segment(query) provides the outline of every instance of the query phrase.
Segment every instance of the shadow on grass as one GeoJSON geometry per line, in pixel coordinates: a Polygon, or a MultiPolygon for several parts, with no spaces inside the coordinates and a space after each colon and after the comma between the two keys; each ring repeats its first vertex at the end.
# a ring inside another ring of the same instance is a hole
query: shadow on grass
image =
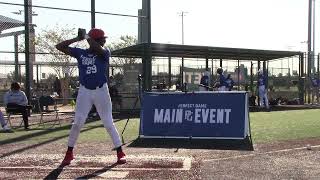
{"type": "Polygon", "coordinates": [[[8,139],[1,141],[0,142],[1,145],[0,146],[3,145],[13,143],[15,143],[27,140],[31,138],[37,137],[40,136],[47,134],[53,133],[58,131],[62,131],[65,130],[70,129],[71,125],[67,125],[65,126],[60,127],[53,129],[47,129],[33,128],[28,131],[32,133],[30,133],[25,135],[22,135],[18,137],[8,139]],[[35,130],[41,130],[43,131],[35,132],[31,132],[35,130]]]}
{"type": "MultiPolygon", "coordinates": [[[[31,133],[17,137],[0,141],[0,148],[1,146],[2,145],[8,144],[12,143],[15,143],[27,140],[31,138],[32,138],[44,135],[46,134],[55,133],[55,132],[67,130],[71,128],[71,124],[69,124],[67,125],[53,128],[45,129],[37,127],[38,128],[32,128],[28,131],[31,133]],[[36,130],[42,130],[38,132],[31,132],[34,131],[36,130]]],[[[89,121],[85,124],[89,124],[94,122],[96,121],[89,121]]],[[[22,129],[20,130],[20,129],[17,131],[23,131],[22,129]]]]}
{"type": "Polygon", "coordinates": [[[180,149],[178,148],[189,149],[206,149],[227,150],[236,150],[253,151],[253,145],[249,138],[247,138],[243,140],[236,140],[214,139],[169,139],[147,138],[138,138],[128,145],[128,147],[143,148],[175,148],[180,149]]]}
{"type": "MultiPolygon", "coordinates": [[[[7,153],[1,155],[0,158],[3,158],[8,156],[13,155],[17,153],[20,153],[29,149],[32,149],[49,143],[65,138],[69,136],[69,133],[67,133],[67,134],[55,137],[51,139],[35,144],[30,145],[16,150],[11,151],[7,153]]],[[[17,141],[21,141],[25,140],[31,137],[35,137],[35,135],[34,134],[38,134],[36,135],[39,136],[39,133],[34,133],[29,135],[26,135],[28,138],[27,138],[24,136],[16,138],[11,139],[7,140],[10,141],[5,144],[16,142],[12,140],[14,139],[17,139],[17,141]]],[[[97,125],[95,126],[89,127],[86,129],[81,130],[81,132],[85,132],[93,129],[103,127],[102,125],[97,125]]],[[[70,125],[69,125],[65,127],[61,127],[60,130],[62,130],[66,128],[70,128],[70,125]]],[[[59,129],[55,130],[50,130],[53,131],[59,131],[59,129]]],[[[51,133],[47,131],[46,131],[44,132],[51,133]]],[[[40,134],[43,134],[41,131],[40,134]]],[[[0,142],[1,144],[3,143],[1,142],[0,142]]]]}

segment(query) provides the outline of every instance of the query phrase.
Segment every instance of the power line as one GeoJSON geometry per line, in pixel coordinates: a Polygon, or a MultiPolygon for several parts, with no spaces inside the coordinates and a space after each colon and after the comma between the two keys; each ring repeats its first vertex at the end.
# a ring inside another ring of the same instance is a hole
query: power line
{"type": "MultiPolygon", "coordinates": [[[[61,10],[69,11],[80,12],[91,13],[91,11],[85,10],[71,9],[65,8],[51,7],[45,6],[33,5],[28,7],[42,8],[46,9],[61,10]]],[[[146,16],[139,16],[135,15],[121,14],[113,13],[103,12],[99,12],[97,11],[94,13],[98,14],[111,15],[116,16],[120,16],[140,18],[146,18],[146,16]]],[[[0,4],[13,5],[20,6],[24,6],[24,4],[12,3],[4,2],[0,2],[0,4]]]]}

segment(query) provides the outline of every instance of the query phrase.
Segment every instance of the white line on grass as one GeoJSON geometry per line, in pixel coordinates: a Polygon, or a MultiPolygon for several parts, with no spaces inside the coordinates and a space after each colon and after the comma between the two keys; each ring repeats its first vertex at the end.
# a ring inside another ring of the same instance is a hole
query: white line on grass
{"type": "MultiPolygon", "coordinates": [[[[299,147],[297,148],[291,148],[279,150],[265,152],[259,153],[253,153],[244,155],[240,155],[228,157],[220,158],[211,159],[203,160],[205,162],[217,161],[226,160],[242,158],[255,156],[258,155],[274,154],[275,153],[287,152],[297,150],[303,150],[308,148],[306,147],[299,147]]],[[[320,145],[314,145],[309,147],[311,147],[312,150],[312,148],[316,148],[320,147],[320,145]]]]}

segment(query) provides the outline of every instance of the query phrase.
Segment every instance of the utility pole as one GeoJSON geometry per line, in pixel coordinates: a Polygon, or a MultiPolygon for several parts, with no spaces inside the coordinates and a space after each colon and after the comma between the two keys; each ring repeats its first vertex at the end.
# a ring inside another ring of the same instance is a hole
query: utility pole
{"type": "Polygon", "coordinates": [[[179,17],[180,15],[182,19],[181,18],[182,21],[182,25],[181,23],[182,26],[182,30],[181,28],[182,31],[182,35],[181,33],[182,37],[182,45],[184,45],[184,16],[185,16],[187,15],[185,14],[189,12],[182,11],[179,13],[179,17]]]}
{"type": "Polygon", "coordinates": [[[308,61],[307,65],[308,69],[307,67],[307,76],[310,76],[311,74],[311,69],[313,68],[312,57],[312,42],[313,44],[312,37],[312,14],[313,0],[309,0],[309,4],[308,8],[309,6],[308,13],[308,49],[307,54],[308,56],[307,63],[308,61]]]}
{"type": "MultiPolygon", "coordinates": [[[[182,19],[181,19],[182,21],[181,26],[182,24],[181,28],[182,34],[181,32],[182,40],[182,45],[184,45],[184,17],[187,12],[183,11],[182,10],[179,14],[179,17],[180,15],[182,19]]],[[[186,90],[186,87],[184,87],[184,82],[183,78],[184,70],[184,57],[182,57],[181,72],[181,86],[179,86],[184,88],[181,88],[186,90]]]]}
{"type": "Polygon", "coordinates": [[[313,36],[312,45],[312,49],[313,55],[312,53],[313,65],[314,68],[315,60],[315,0],[313,0],[313,19],[312,26],[313,36]]]}

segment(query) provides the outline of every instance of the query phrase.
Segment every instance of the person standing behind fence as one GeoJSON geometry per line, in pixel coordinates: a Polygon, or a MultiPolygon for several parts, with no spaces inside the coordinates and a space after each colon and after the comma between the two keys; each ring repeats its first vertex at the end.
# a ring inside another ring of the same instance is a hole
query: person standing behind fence
{"type": "Polygon", "coordinates": [[[201,78],[199,86],[199,91],[209,91],[210,73],[209,71],[205,71],[203,74],[203,76],[201,78]]]}
{"type": "Polygon", "coordinates": [[[218,87],[218,91],[226,91],[226,85],[227,87],[226,83],[226,79],[223,73],[223,70],[220,66],[217,70],[217,74],[219,75],[217,84],[216,86],[218,87]]]}
{"type": "Polygon", "coordinates": [[[23,117],[25,131],[29,129],[28,118],[28,110],[27,106],[28,102],[27,98],[24,92],[20,90],[20,84],[16,82],[14,82],[11,84],[11,88],[4,96],[4,103],[7,108],[12,109],[13,109],[12,112],[17,113],[21,113],[23,117]]]}
{"type": "MultiPolygon", "coordinates": [[[[319,92],[320,80],[318,78],[312,77],[311,76],[312,91],[312,100],[313,102],[311,103],[315,103],[315,98],[314,100],[315,96],[317,99],[319,96],[319,92]]],[[[317,101],[319,101],[318,99],[317,101]]]]}
{"type": "Polygon", "coordinates": [[[234,82],[231,76],[231,74],[228,74],[227,78],[226,79],[226,86],[227,84],[226,89],[229,91],[231,91],[234,85],[234,82]]]}
{"type": "Polygon", "coordinates": [[[264,104],[267,109],[268,111],[269,109],[269,102],[267,92],[266,85],[267,81],[267,77],[264,74],[263,70],[259,70],[258,73],[258,85],[259,97],[260,107],[264,107],[264,104]]]}
{"type": "Polygon", "coordinates": [[[107,40],[103,30],[94,28],[89,31],[87,36],[83,30],[79,29],[78,33],[78,37],[64,41],[56,45],[56,48],[60,51],[77,59],[78,63],[79,72],[80,86],[76,102],[75,118],[69,135],[68,144],[68,148],[64,160],[62,161],[62,165],[69,165],[74,158],[73,154],[73,150],[79,135],[81,129],[85,122],[92,105],[94,104],[101,118],[106,129],[111,137],[117,153],[118,163],[126,163],[125,155],[122,150],[122,145],[119,134],[114,124],[112,114],[112,106],[108,89],[106,73],[110,56],[110,50],[102,48],[107,40]],[[82,49],[68,46],[84,39],[86,39],[90,46],[89,49],[82,49]]]}
{"type": "Polygon", "coordinates": [[[56,78],[53,85],[54,91],[55,92],[57,93],[59,97],[63,97],[62,96],[61,92],[62,93],[61,83],[58,77],[56,77],[56,78]]]}

